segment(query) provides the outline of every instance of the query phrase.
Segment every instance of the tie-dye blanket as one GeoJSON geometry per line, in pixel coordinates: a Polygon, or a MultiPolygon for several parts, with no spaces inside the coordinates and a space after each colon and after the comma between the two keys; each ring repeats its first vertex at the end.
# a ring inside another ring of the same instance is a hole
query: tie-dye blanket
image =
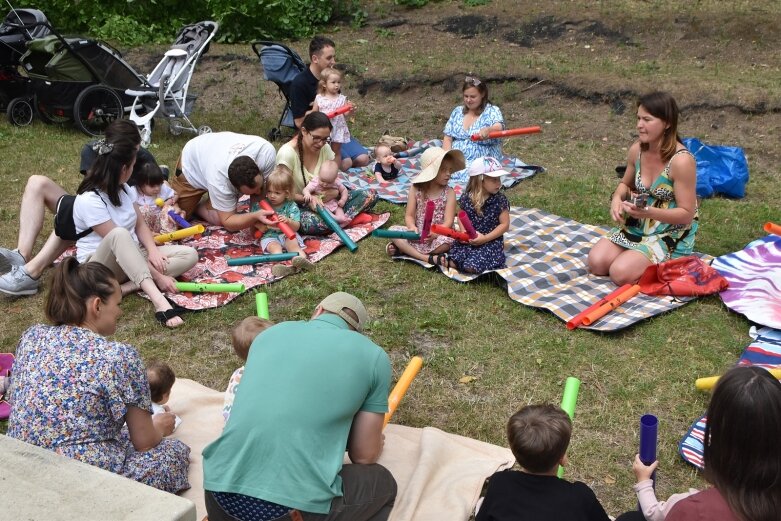
{"type": "MultiPolygon", "coordinates": [[[[766,327],[759,330],[755,339],[746,348],[739,359],[737,365],[757,365],[768,369],[781,368],[781,331],[766,327]]],[[[703,468],[703,451],[704,433],[707,420],[706,416],[702,416],[691,427],[679,444],[679,453],[685,461],[699,468],[703,468]]]]}
{"type": "MultiPolygon", "coordinates": [[[[228,266],[226,256],[235,258],[262,254],[258,241],[248,229],[238,232],[228,232],[222,227],[208,226],[204,234],[196,238],[188,240],[183,244],[196,248],[199,255],[199,262],[179,278],[183,281],[222,283],[242,282],[246,290],[278,280],[271,273],[272,263],[237,266],[228,266]]],[[[183,292],[175,294],[166,294],[167,298],[174,303],[189,310],[199,310],[221,306],[237,298],[241,294],[235,293],[195,293],[183,292]]],[[[321,237],[304,236],[305,250],[310,261],[316,263],[342,245],[336,234],[321,237]]],[[[389,218],[390,214],[372,215],[374,221],[345,229],[346,233],[356,242],[384,224],[389,218]]]]}
{"type": "MultiPolygon", "coordinates": [[[[504,238],[507,267],[482,274],[471,274],[461,273],[456,270],[439,268],[445,275],[454,280],[465,282],[493,273],[505,281],[510,298],[525,305],[547,309],[566,322],[617,288],[608,278],[589,275],[587,268],[587,255],[594,243],[606,233],[606,229],[582,223],[537,209],[510,207],[510,227],[504,238]]],[[[587,327],[582,328],[603,331],[616,331],[647,318],[682,306],[693,298],[650,296],[639,294],[587,327]]],[[[429,268],[435,266],[404,256],[394,258],[408,260],[429,268]]]]}
{"type": "Polygon", "coordinates": [[[743,250],[725,255],[715,259],[712,266],[728,280],[729,288],[720,294],[723,302],[731,310],[744,315],[751,321],[761,325],[781,330],[781,236],[769,235],[747,245],[743,250]]]}
{"type": "MultiPolygon", "coordinates": [[[[342,182],[349,188],[371,189],[377,191],[380,198],[396,204],[407,204],[409,181],[420,172],[420,153],[411,157],[398,159],[402,166],[400,175],[397,179],[383,183],[376,181],[373,171],[373,162],[369,167],[351,169],[347,172],[340,172],[342,182]]],[[[506,156],[502,159],[502,163],[510,174],[502,177],[502,183],[506,188],[516,185],[522,180],[545,170],[539,166],[527,165],[517,158],[506,156]]],[[[453,175],[450,183],[458,198],[466,187],[466,175],[453,175]]],[[[418,141],[410,146],[410,150],[424,149],[430,146],[441,146],[441,140],[418,141]]]]}

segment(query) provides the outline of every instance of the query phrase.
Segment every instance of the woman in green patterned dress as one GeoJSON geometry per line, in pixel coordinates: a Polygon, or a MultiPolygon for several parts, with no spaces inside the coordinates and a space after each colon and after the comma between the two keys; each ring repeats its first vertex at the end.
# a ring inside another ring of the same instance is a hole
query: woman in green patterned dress
{"type": "Polygon", "coordinates": [[[636,282],[648,266],[673,258],[689,255],[692,251],[698,224],[698,213],[696,193],[696,164],[694,158],[681,142],[677,132],[679,110],[675,101],[669,93],[654,92],[643,96],[637,102],[637,122],[638,140],[629,148],[626,172],[611,198],[611,217],[618,225],[594,245],[588,256],[589,271],[595,275],[608,275],[616,285],[636,282]]]}

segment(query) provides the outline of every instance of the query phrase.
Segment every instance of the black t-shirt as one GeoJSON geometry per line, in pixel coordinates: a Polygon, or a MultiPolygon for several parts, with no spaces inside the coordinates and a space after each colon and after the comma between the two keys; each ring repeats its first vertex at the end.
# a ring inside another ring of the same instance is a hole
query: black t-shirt
{"type": "MultiPolygon", "coordinates": [[[[135,185],[136,175],[140,168],[147,163],[157,163],[153,155],[146,148],[139,148],[136,158],[136,162],[128,184],[131,186],[135,185]]],[[[92,146],[95,142],[94,141],[84,145],[81,151],[80,174],[85,175],[97,157],[97,153],[93,151],[92,146]]],[[[163,172],[168,181],[168,171],[164,169],[163,172]]]]}
{"type": "Polygon", "coordinates": [[[291,110],[294,118],[301,118],[311,109],[317,93],[318,87],[318,78],[314,76],[308,66],[294,78],[290,88],[290,94],[291,110]]]}
{"type": "Polygon", "coordinates": [[[374,168],[374,173],[382,175],[383,179],[387,181],[395,179],[399,176],[399,171],[395,164],[390,165],[390,172],[386,172],[383,168],[383,165],[377,161],[374,168]]]}
{"type": "Polygon", "coordinates": [[[505,470],[494,474],[490,479],[485,499],[476,517],[477,521],[609,521],[609,518],[593,492],[586,484],[578,481],[570,482],[555,476],[546,476],[530,474],[521,471],[505,470]]]}

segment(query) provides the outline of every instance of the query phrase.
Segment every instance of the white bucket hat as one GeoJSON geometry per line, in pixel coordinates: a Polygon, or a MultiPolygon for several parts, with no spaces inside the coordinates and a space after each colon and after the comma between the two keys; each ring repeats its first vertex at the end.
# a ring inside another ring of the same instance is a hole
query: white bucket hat
{"type": "Polygon", "coordinates": [[[490,177],[498,177],[509,174],[509,172],[505,170],[503,166],[496,158],[488,156],[483,157],[479,157],[473,160],[469,167],[468,172],[470,177],[481,175],[486,175],[490,177]]]}

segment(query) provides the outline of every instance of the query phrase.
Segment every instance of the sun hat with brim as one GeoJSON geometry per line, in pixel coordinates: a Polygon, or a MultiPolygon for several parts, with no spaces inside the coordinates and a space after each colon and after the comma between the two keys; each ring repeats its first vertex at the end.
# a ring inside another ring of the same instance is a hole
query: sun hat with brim
{"type": "Polygon", "coordinates": [[[357,331],[361,331],[368,320],[368,313],[363,303],[357,297],[345,292],[336,292],[331,294],[321,301],[319,305],[324,311],[335,314],[341,318],[357,331]],[[345,309],[352,311],[358,320],[345,311],[345,309]]]}
{"type": "Polygon", "coordinates": [[[458,150],[452,150],[446,151],[440,147],[430,147],[423,152],[420,159],[421,171],[417,176],[412,179],[412,183],[416,184],[428,182],[436,178],[443,160],[448,156],[456,160],[456,167],[454,171],[462,170],[465,166],[465,159],[463,153],[458,150]]]}
{"type": "Polygon", "coordinates": [[[510,173],[504,169],[502,164],[495,158],[487,156],[485,157],[479,157],[473,160],[468,170],[468,173],[470,177],[481,175],[486,175],[490,177],[499,177],[510,173]]]}

